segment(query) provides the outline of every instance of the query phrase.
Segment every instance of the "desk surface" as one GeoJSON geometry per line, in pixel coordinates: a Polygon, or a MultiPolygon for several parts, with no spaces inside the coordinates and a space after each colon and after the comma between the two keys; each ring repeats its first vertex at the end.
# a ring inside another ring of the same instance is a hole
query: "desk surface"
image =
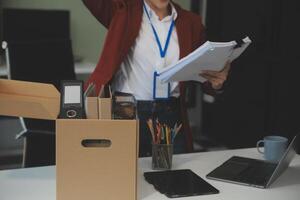
{"type": "MultiPolygon", "coordinates": [[[[232,156],[236,155],[262,159],[260,154],[254,149],[242,149],[238,150],[219,151],[211,152],[176,155],[173,159],[174,163],[173,164],[174,169],[184,169],[189,168],[220,190],[220,194],[185,198],[191,200],[199,200],[203,199],[208,200],[231,200],[235,199],[252,200],[280,200],[284,199],[293,200],[299,200],[300,194],[300,155],[296,156],[287,171],[272,184],[270,188],[266,189],[262,189],[215,181],[206,179],[204,176],[217,166],[232,156]]],[[[55,166],[45,167],[0,171],[0,200],[55,200],[56,185],[55,176],[55,166]]],[[[153,186],[144,181],[143,176],[143,172],[150,171],[151,162],[151,158],[141,158],[139,161],[138,184],[138,199],[147,200],[163,200],[168,198],[156,191],[153,186]]]]}

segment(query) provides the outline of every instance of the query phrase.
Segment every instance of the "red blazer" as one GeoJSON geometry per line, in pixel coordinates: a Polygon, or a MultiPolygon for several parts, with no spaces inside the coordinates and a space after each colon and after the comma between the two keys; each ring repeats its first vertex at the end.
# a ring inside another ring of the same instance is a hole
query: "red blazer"
{"type": "MultiPolygon", "coordinates": [[[[98,20],[102,24],[108,29],[108,31],[101,55],[97,65],[94,71],[88,80],[87,85],[91,82],[95,83],[98,91],[101,85],[109,82],[113,78],[114,74],[118,71],[121,64],[138,36],[142,20],[143,8],[142,0],[83,0],[84,3],[90,11],[98,20]]],[[[204,41],[204,26],[203,28],[201,17],[189,11],[184,10],[174,3],[178,16],[175,22],[179,42],[180,58],[184,57],[201,45],[204,41]]],[[[188,144],[188,150],[192,152],[192,137],[188,121],[186,109],[182,109],[182,117],[184,130],[188,144]]],[[[183,97],[185,96],[185,83],[180,83],[181,102],[182,108],[185,108],[185,102],[183,97]]]]}

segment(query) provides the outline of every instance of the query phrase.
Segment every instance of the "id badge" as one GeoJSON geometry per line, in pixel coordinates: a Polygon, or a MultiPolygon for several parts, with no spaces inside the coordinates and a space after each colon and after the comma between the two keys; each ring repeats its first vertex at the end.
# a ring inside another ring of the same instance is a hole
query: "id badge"
{"type": "Polygon", "coordinates": [[[168,99],[170,96],[170,83],[162,83],[160,79],[159,80],[159,75],[155,70],[153,80],[153,99],[168,99]]]}

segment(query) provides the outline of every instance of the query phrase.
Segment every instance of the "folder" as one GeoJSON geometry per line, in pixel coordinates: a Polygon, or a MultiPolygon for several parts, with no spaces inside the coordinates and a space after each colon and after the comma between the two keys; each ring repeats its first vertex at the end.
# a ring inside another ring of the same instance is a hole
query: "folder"
{"type": "Polygon", "coordinates": [[[159,76],[158,78],[164,83],[178,81],[194,81],[203,82],[207,80],[198,74],[200,74],[202,70],[208,70],[219,71],[223,69],[226,63],[226,62],[235,60],[237,58],[242,54],[249,45],[251,41],[249,37],[245,37],[240,45],[236,41],[224,42],[214,42],[208,41],[206,42],[194,51],[187,56],[181,59],[176,63],[158,71],[159,76]]]}

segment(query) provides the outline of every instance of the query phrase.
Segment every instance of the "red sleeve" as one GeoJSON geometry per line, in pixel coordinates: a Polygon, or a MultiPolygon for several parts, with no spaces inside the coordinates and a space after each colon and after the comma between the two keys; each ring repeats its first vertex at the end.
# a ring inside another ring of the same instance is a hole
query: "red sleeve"
{"type": "Polygon", "coordinates": [[[199,15],[195,15],[194,13],[193,22],[193,39],[193,50],[194,50],[201,46],[206,40],[205,28],[203,24],[202,23],[202,19],[199,15]]]}
{"type": "Polygon", "coordinates": [[[108,28],[112,19],[116,4],[115,6],[114,4],[118,1],[114,0],[82,0],[85,5],[89,10],[96,18],[99,22],[107,28],[108,28]]]}

